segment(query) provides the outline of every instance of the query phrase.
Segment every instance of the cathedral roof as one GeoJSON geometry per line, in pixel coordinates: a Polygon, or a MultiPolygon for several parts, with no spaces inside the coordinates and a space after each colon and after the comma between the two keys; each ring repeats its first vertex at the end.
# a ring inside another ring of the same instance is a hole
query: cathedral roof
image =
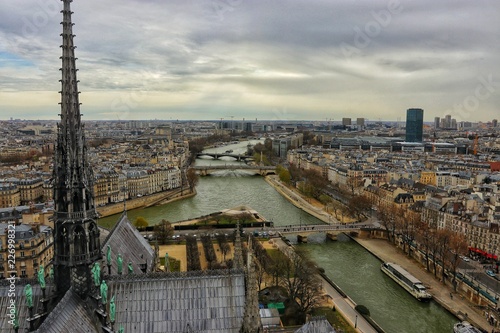
{"type": "Polygon", "coordinates": [[[244,273],[240,271],[216,270],[212,271],[179,273],[156,273],[132,276],[126,275],[109,281],[109,298],[115,296],[116,312],[116,321],[115,328],[123,326],[125,332],[135,332],[139,333],[154,332],[182,333],[191,331],[196,332],[219,333],[237,333],[241,327],[245,303],[245,288],[244,273]]]}
{"type": "MultiPolygon", "coordinates": [[[[27,319],[29,316],[29,312],[26,303],[26,299],[24,291],[24,287],[29,283],[32,287],[33,303],[33,313],[37,313],[42,311],[42,305],[40,301],[42,298],[42,292],[39,284],[33,279],[17,279],[16,282],[15,287],[12,287],[9,280],[2,280],[0,284],[0,333],[9,333],[13,332],[12,326],[9,322],[10,320],[9,316],[10,310],[8,307],[12,299],[14,299],[18,310],[19,326],[19,332],[23,332],[28,330],[29,326],[27,319]],[[11,293],[16,294],[12,297],[11,293]]],[[[51,284],[46,284],[46,295],[51,295],[55,291],[51,284]]]]}
{"type": "MultiPolygon", "coordinates": [[[[130,261],[136,274],[142,271],[140,265],[147,264],[147,272],[151,272],[154,265],[155,254],[153,249],[150,245],[132,224],[124,212],[115,226],[111,231],[103,244],[102,250],[105,259],[107,251],[107,246],[110,245],[111,249],[112,264],[111,273],[113,275],[118,273],[116,259],[118,254],[121,254],[123,261],[123,273],[127,274],[127,266],[130,261]]],[[[107,274],[107,268],[103,267],[103,268],[107,274]]]]}
{"type": "Polygon", "coordinates": [[[46,319],[36,332],[43,333],[58,333],[63,332],[86,333],[92,333],[101,331],[95,325],[92,319],[90,306],[86,303],[70,288],[55,308],[50,313],[46,319]]]}

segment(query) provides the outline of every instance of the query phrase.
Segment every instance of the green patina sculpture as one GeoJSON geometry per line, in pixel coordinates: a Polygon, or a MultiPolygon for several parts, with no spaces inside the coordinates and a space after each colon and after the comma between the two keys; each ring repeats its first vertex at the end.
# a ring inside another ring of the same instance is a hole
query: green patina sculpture
{"type": "Polygon", "coordinates": [[[49,271],[49,276],[52,282],[54,281],[54,270],[52,266],[49,271]]]}
{"type": "Polygon", "coordinates": [[[37,278],[41,288],[44,289],[46,288],[45,278],[44,271],[44,266],[42,265],[40,265],[37,275],[37,278]]]}
{"type": "Polygon", "coordinates": [[[118,331],[118,333],[124,333],[124,329],[122,325],[118,331]]]}
{"type": "Polygon", "coordinates": [[[109,305],[110,311],[110,320],[111,322],[115,322],[116,309],[115,304],[115,296],[113,296],[110,301],[110,307],[109,305]]]}
{"type": "Polygon", "coordinates": [[[27,308],[32,308],[33,306],[33,295],[32,286],[29,284],[27,284],[24,289],[24,291],[26,299],[26,305],[29,307],[27,308]]]}
{"type": "Polygon", "coordinates": [[[111,249],[110,245],[107,245],[107,252],[106,257],[107,261],[107,265],[110,266],[111,264],[112,259],[111,258],[111,249]]]}
{"type": "Polygon", "coordinates": [[[119,255],[118,253],[117,260],[118,270],[118,274],[122,274],[123,266],[123,260],[120,253],[119,255]]]}
{"type": "Polygon", "coordinates": [[[165,255],[165,265],[164,263],[165,270],[166,272],[170,272],[170,266],[168,254],[167,252],[165,255]]]}
{"type": "Polygon", "coordinates": [[[95,262],[93,267],[92,268],[91,273],[92,271],[94,281],[94,285],[97,287],[99,287],[100,283],[100,271],[101,271],[99,263],[95,262]]]}
{"type": "Polygon", "coordinates": [[[132,262],[129,262],[128,265],[128,273],[131,274],[133,273],[133,269],[132,262]]]}
{"type": "Polygon", "coordinates": [[[104,305],[107,303],[107,294],[108,288],[106,282],[103,280],[100,286],[101,300],[104,305]]]}
{"type": "Polygon", "coordinates": [[[19,327],[19,315],[18,310],[16,305],[14,303],[14,314],[13,327],[14,329],[18,329],[19,327]]]}

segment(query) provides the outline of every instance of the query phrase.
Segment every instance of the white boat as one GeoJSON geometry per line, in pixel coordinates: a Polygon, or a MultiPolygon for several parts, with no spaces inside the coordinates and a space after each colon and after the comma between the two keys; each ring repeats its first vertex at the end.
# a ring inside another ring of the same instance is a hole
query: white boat
{"type": "Polygon", "coordinates": [[[455,324],[453,329],[454,333],[481,333],[484,332],[480,330],[472,325],[468,322],[466,321],[465,321],[455,324]]]}
{"type": "Polygon", "coordinates": [[[381,270],[385,273],[416,298],[420,301],[428,301],[432,299],[432,295],[428,293],[425,287],[422,282],[417,279],[412,275],[400,266],[396,264],[387,262],[381,265],[381,270]]]}

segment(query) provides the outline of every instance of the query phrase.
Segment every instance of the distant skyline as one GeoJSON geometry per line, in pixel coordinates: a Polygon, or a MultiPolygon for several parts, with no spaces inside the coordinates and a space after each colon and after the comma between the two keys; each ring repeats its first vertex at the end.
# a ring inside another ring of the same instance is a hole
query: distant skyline
{"type": "MultiPolygon", "coordinates": [[[[195,119],[201,120],[234,119],[340,121],[344,117],[404,121],[408,108],[423,108],[425,123],[449,114],[458,121],[489,121],[500,116],[500,19],[500,2],[493,0],[416,0],[375,1],[371,0],[281,0],[269,1],[229,0],[166,1],[156,0],[74,0],[72,4],[77,63],[84,120],[195,119]]],[[[0,119],[58,119],[60,82],[61,1],[57,0],[0,1],[0,119]]]]}

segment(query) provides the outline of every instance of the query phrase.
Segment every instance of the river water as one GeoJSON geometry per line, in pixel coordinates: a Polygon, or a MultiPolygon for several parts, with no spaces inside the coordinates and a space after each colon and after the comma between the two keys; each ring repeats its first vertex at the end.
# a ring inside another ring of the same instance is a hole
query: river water
{"type": "MultiPolygon", "coordinates": [[[[317,244],[298,245],[304,251],[306,256],[315,261],[319,266],[324,268],[327,275],[334,281],[358,304],[363,304],[370,310],[372,318],[388,333],[441,333],[452,332],[452,326],[458,320],[434,302],[420,303],[402,288],[379,270],[381,262],[354,241],[342,242],[324,242],[324,235],[308,237],[310,242],[317,240],[317,244]]],[[[244,205],[251,207],[278,226],[308,224],[319,224],[323,222],[297,208],[285,199],[260,176],[251,175],[243,171],[219,171],[209,177],[201,177],[197,188],[197,196],[161,206],[133,210],[128,212],[129,219],[133,221],[139,216],[144,217],[150,225],[158,224],[163,218],[173,222],[194,218],[224,209],[244,205]]],[[[224,152],[231,149],[235,153],[244,153],[247,142],[207,150],[207,152],[224,152]]],[[[197,159],[196,165],[219,164],[240,164],[231,158],[216,161],[208,159],[197,159]]],[[[118,216],[114,215],[103,219],[117,220],[118,216]]]]}

